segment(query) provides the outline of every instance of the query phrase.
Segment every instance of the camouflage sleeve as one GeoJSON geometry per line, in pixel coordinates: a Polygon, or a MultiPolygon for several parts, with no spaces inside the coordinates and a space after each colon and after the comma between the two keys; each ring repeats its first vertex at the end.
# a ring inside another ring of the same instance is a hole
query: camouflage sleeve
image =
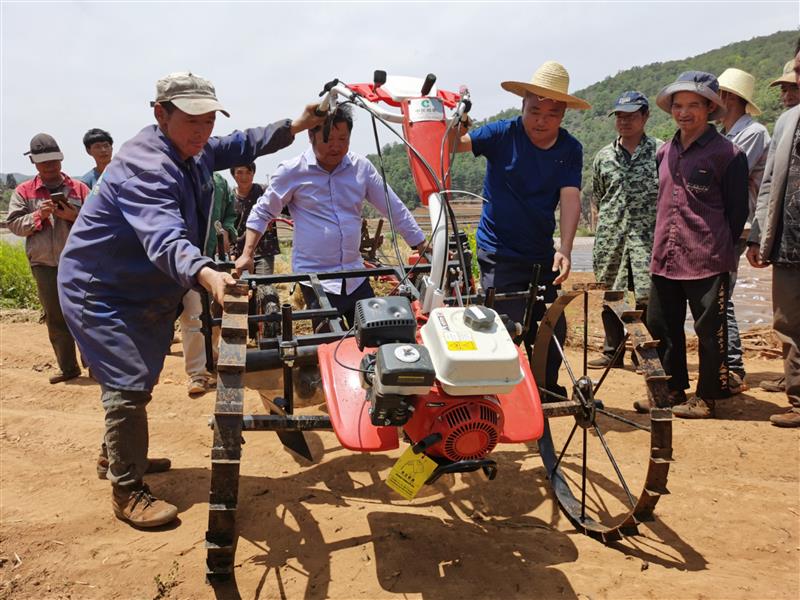
{"type": "Polygon", "coordinates": [[[233,195],[228,185],[226,183],[224,190],[225,190],[221,201],[221,210],[220,219],[224,229],[228,231],[231,240],[235,240],[238,234],[236,225],[237,215],[235,208],[233,195]]]}
{"type": "Polygon", "coordinates": [[[598,153],[593,161],[592,170],[592,203],[594,207],[599,207],[601,199],[603,198],[606,192],[606,187],[601,166],[601,157],[598,153]]]}

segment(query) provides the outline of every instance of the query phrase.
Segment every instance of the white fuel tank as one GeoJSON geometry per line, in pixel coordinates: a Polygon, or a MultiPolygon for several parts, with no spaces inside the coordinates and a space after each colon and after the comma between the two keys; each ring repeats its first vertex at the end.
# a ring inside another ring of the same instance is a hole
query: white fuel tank
{"type": "Polygon", "coordinates": [[[452,395],[470,395],[508,393],[522,380],[518,351],[498,314],[494,310],[481,306],[463,307],[440,307],[431,311],[428,322],[421,327],[421,336],[424,344],[429,351],[437,378],[446,392],[452,395]]]}

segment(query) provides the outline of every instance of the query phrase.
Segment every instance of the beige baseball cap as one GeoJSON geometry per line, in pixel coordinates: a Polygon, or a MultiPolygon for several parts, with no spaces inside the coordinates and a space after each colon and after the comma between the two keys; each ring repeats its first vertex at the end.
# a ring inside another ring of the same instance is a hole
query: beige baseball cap
{"type": "Polygon", "coordinates": [[[214,111],[218,111],[230,118],[229,112],[218,101],[213,84],[208,80],[189,72],[178,72],[167,75],[156,83],[156,99],[150,103],[151,107],[160,102],[170,102],[186,113],[192,115],[199,115],[214,111]]]}

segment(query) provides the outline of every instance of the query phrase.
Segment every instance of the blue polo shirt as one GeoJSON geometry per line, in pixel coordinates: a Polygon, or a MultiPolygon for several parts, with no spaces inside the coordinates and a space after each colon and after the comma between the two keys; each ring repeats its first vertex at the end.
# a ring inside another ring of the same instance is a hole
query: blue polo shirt
{"type": "Polygon", "coordinates": [[[506,120],[490,123],[469,133],[474,156],[486,156],[487,166],[482,195],[488,200],[484,204],[476,237],[478,247],[501,258],[534,262],[551,262],[554,254],[553,237],[555,229],[555,212],[562,187],[581,187],[581,177],[583,153],[581,144],[564,129],[560,129],[556,143],[549,149],[543,150],[533,145],[524,130],[521,116],[514,120],[506,120]]]}

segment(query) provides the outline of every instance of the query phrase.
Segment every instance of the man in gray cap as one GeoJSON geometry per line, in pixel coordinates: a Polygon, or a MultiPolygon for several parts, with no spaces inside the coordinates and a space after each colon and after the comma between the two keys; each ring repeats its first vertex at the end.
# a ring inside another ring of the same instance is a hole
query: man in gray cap
{"type": "MultiPolygon", "coordinates": [[[[650,263],[655,225],[658,184],[656,153],[663,141],[646,135],[645,126],[649,117],[649,103],[646,97],[638,91],[626,91],[618,99],[609,115],[615,117],[615,126],[619,135],[615,141],[601,149],[595,157],[592,167],[593,204],[597,209],[597,223],[593,254],[593,264],[596,280],[606,285],[609,289],[634,291],[637,309],[645,309],[650,289],[650,263]]],[[[617,350],[624,340],[624,330],[618,318],[606,306],[602,313],[605,335],[603,355],[587,364],[591,368],[621,367],[623,363],[624,349],[617,350]]]]}
{"type": "Polygon", "coordinates": [[[58,283],[65,318],[102,390],[107,456],[98,458],[98,473],[112,481],[112,504],[115,516],[138,527],[155,527],[175,519],[178,508],[153,496],[142,478],[145,472],[170,468],[167,459],[148,460],[148,429],[146,407],[159,376],[173,336],[173,326],[186,290],[204,288],[221,304],[226,285],[234,281],[229,274],[216,271],[213,260],[202,253],[209,231],[214,189],[213,172],[253,161],[257,157],[282,149],[293,141],[295,134],[321,122],[314,114],[315,106],[307,106],[299,119],[279,121],[269,126],[237,131],[222,137],[211,137],[218,111],[228,116],[209,81],[191,73],[174,73],[158,81],[153,109],[157,125],[150,125],[121,147],[114,160],[104,171],[102,185],[77,219],[63,254],[58,283]]]}
{"type": "Polygon", "coordinates": [[[746,156],[738,147],[717,132],[709,122],[724,117],[725,107],[720,97],[717,79],[707,72],[689,71],[681,74],[676,81],[661,90],[656,101],[661,109],[671,114],[679,130],[657,153],[659,189],[651,268],[652,284],[646,322],[654,339],[660,340],[659,352],[665,371],[671,378],[668,383],[675,416],[685,418],[708,418],[714,416],[716,400],[729,396],[727,353],[726,303],[729,286],[729,274],[736,266],[735,243],[742,231],[747,217],[748,169],[746,156]],[[687,400],[684,390],[689,387],[684,328],[687,301],[692,314],[698,339],[699,371],[696,396],[687,400]]]}
{"type": "Polygon", "coordinates": [[[81,181],[72,179],[61,171],[63,155],[56,141],[48,134],[40,133],[33,137],[27,154],[38,172],[34,178],[17,186],[10,199],[7,222],[10,232],[25,238],[26,253],[36,283],[39,300],[43,308],[50,341],[60,370],[48,380],[53,384],[76,378],[82,373],[76,358],[75,343],[64,320],[57,292],[57,274],[60,256],[79,210],[90,190],[81,181]]]}

